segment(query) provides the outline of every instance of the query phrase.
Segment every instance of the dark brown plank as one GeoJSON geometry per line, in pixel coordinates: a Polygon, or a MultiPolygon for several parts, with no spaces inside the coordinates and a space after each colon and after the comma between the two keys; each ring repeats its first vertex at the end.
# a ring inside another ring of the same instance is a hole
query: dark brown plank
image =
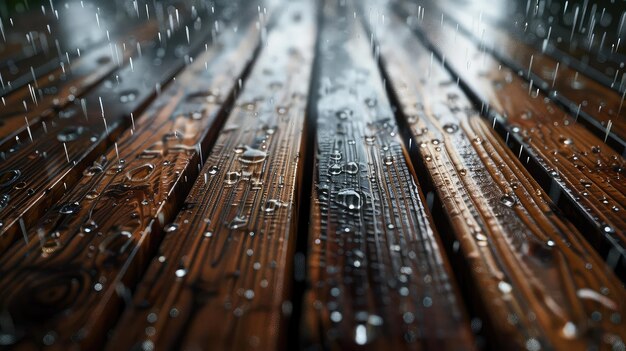
{"type": "Polygon", "coordinates": [[[221,120],[244,69],[251,60],[259,40],[259,32],[255,25],[242,20],[236,34],[232,27],[224,29],[224,34],[171,84],[135,124],[134,128],[124,132],[116,144],[120,156],[113,147],[88,169],[77,185],[63,197],[58,205],[46,214],[28,234],[32,240],[27,244],[18,241],[0,260],[0,283],[4,288],[0,294],[0,308],[14,329],[10,335],[14,349],[28,349],[47,345],[60,350],[71,348],[93,349],[104,339],[106,331],[116,319],[122,300],[136,284],[159,243],[164,223],[172,219],[198,173],[202,159],[199,150],[207,150],[216,134],[221,120]],[[71,213],[63,210],[71,207],[77,210],[71,213]],[[58,296],[57,291],[67,292],[58,296]]]}
{"type": "Polygon", "coordinates": [[[385,21],[376,16],[371,27],[376,29],[383,65],[411,135],[422,171],[428,176],[443,209],[442,214],[452,231],[446,234],[446,241],[460,264],[455,267],[470,298],[469,304],[483,320],[489,331],[487,341],[493,349],[554,349],[587,350],[589,345],[608,350],[622,347],[626,338],[626,322],[619,317],[626,313],[625,293],[622,284],[572,224],[562,219],[548,196],[485,120],[481,118],[450,74],[436,61],[431,64],[431,53],[414,36],[400,18],[384,11],[385,21]]]}
{"type": "Polygon", "coordinates": [[[461,80],[467,91],[478,104],[494,116],[493,125],[503,129],[508,144],[515,147],[514,151],[550,196],[554,202],[585,235],[604,256],[609,258],[607,263],[621,273],[623,279],[626,272],[626,223],[622,215],[626,209],[626,180],[623,176],[624,159],[576,121],[574,116],[567,114],[540,92],[533,88],[515,72],[502,65],[489,54],[482,51],[472,42],[462,35],[455,35],[455,31],[442,30],[441,20],[425,16],[418,19],[412,16],[407,21],[424,35],[431,46],[461,80]]]}
{"type": "Polygon", "coordinates": [[[169,226],[158,257],[152,261],[133,298],[133,302],[126,310],[107,348],[113,350],[146,347],[193,349],[250,349],[273,350],[283,345],[286,336],[284,327],[289,309],[289,289],[299,203],[298,197],[305,112],[315,40],[315,9],[312,2],[291,1],[280,5],[282,12],[275,27],[271,27],[264,46],[236,104],[205,163],[201,173],[176,220],[169,226]]]}
{"type": "Polygon", "coordinates": [[[437,232],[433,227],[424,197],[417,187],[417,180],[403,144],[370,47],[368,37],[360,24],[360,19],[353,16],[354,9],[329,0],[325,9],[320,40],[319,96],[315,103],[317,124],[316,163],[311,212],[308,260],[310,287],[305,303],[306,332],[312,349],[320,349],[467,350],[475,348],[463,306],[437,232]]]}
{"type": "Polygon", "coordinates": [[[93,89],[82,99],[60,111],[53,119],[31,126],[33,141],[14,145],[4,161],[0,161],[0,185],[4,201],[0,202],[0,252],[12,243],[18,235],[27,237],[24,232],[78,180],[84,169],[109,147],[123,129],[132,125],[134,117],[138,117],[149,102],[174,76],[189,60],[189,54],[201,49],[210,38],[211,28],[205,25],[199,29],[190,28],[189,44],[185,27],[180,27],[169,37],[162,35],[161,43],[155,43],[145,50],[143,55],[117,72],[119,79],[115,84],[102,84],[93,89]]]}

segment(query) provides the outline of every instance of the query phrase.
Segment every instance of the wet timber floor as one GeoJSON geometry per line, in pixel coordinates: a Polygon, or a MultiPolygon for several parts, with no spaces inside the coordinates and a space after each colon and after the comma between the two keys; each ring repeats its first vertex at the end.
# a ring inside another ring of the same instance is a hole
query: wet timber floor
{"type": "Polygon", "coordinates": [[[626,5],[625,1],[473,0],[113,0],[11,0],[0,3],[0,350],[529,350],[626,350],[626,67],[626,5]]]}

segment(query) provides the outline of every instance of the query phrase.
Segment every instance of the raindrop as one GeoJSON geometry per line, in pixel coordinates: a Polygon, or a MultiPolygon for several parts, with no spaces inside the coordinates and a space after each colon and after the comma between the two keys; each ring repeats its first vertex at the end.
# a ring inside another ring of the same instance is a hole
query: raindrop
{"type": "Polygon", "coordinates": [[[443,127],[444,131],[450,134],[457,132],[459,129],[458,125],[451,123],[450,123],[443,125],[443,127]]]}
{"type": "Polygon", "coordinates": [[[342,170],[342,167],[338,164],[332,164],[328,169],[328,173],[331,175],[337,175],[341,174],[342,170]]]}
{"type": "Polygon", "coordinates": [[[226,173],[224,182],[227,184],[231,185],[236,183],[240,178],[241,177],[241,173],[240,172],[232,171],[227,173],[226,173]]]}
{"type": "Polygon", "coordinates": [[[261,150],[255,149],[248,146],[246,146],[246,148],[239,158],[239,161],[245,164],[254,164],[262,162],[266,159],[267,155],[267,153],[261,150]]]}
{"type": "Polygon", "coordinates": [[[147,180],[154,170],[154,166],[151,164],[145,164],[141,166],[140,166],[128,171],[126,175],[129,180],[135,182],[139,182],[147,180]]]}
{"type": "Polygon", "coordinates": [[[500,200],[502,204],[503,204],[508,207],[512,207],[515,205],[516,201],[515,197],[511,195],[507,194],[506,194],[502,196],[500,200]]]}
{"type": "Polygon", "coordinates": [[[84,132],[85,128],[80,126],[71,126],[65,128],[57,135],[57,139],[61,142],[70,142],[75,140],[79,138],[82,133],[84,132]]]}
{"type": "Polygon", "coordinates": [[[119,98],[121,103],[126,103],[134,101],[138,97],[139,93],[137,90],[128,90],[120,93],[120,98],[119,98]]]}
{"type": "Polygon", "coordinates": [[[342,109],[338,111],[335,114],[337,118],[341,120],[345,120],[353,116],[353,111],[349,109],[342,109]]]}
{"type": "Polygon", "coordinates": [[[0,174],[0,187],[4,187],[8,186],[12,184],[19,178],[21,174],[21,170],[9,170],[1,173],[0,174]]]}
{"type": "Polygon", "coordinates": [[[359,167],[357,163],[355,162],[348,162],[348,163],[344,165],[343,169],[347,174],[351,174],[352,175],[357,174],[359,167]]]}
{"type": "Polygon", "coordinates": [[[343,189],[338,192],[337,196],[340,204],[345,207],[351,210],[357,210],[361,208],[362,204],[362,199],[359,193],[352,189],[343,189]]]}
{"type": "Polygon", "coordinates": [[[73,214],[77,213],[80,209],[80,204],[77,202],[73,202],[71,203],[67,203],[61,206],[60,210],[59,208],[59,213],[64,214],[73,214]]]}

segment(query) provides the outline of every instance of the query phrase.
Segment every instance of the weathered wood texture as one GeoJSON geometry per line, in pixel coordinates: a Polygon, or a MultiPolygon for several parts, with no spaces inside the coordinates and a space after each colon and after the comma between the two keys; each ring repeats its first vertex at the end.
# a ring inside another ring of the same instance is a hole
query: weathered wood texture
{"type": "Polygon", "coordinates": [[[241,20],[236,33],[231,26],[203,53],[160,95],[143,116],[117,140],[116,146],[100,157],[84,173],[78,184],[61,199],[60,205],[48,212],[28,234],[31,241],[25,244],[21,241],[12,246],[0,260],[0,285],[4,287],[0,295],[0,308],[13,323],[16,349],[25,349],[52,344],[55,349],[81,348],[92,349],[101,342],[107,329],[117,317],[121,300],[127,298],[159,243],[164,222],[171,220],[182,204],[184,197],[198,173],[202,159],[201,152],[209,148],[219,129],[221,120],[247,64],[251,61],[260,37],[255,24],[241,20]]]}
{"type": "Polygon", "coordinates": [[[250,349],[271,350],[281,346],[285,338],[285,321],[290,309],[289,291],[299,200],[298,195],[305,113],[316,35],[315,8],[311,2],[294,1],[281,5],[282,11],[275,26],[269,28],[267,39],[238,99],[205,163],[200,176],[186,200],[183,209],[173,223],[166,227],[166,235],[156,258],[152,262],[119,324],[109,345],[109,349],[128,349],[137,345],[156,345],[162,348],[203,349],[250,349]]]}
{"type": "Polygon", "coordinates": [[[325,9],[319,55],[319,91],[314,103],[317,123],[316,163],[313,190],[309,239],[309,277],[311,288],[306,299],[305,314],[311,344],[332,349],[415,349],[472,350],[474,344],[456,286],[451,279],[451,270],[425,205],[426,201],[418,189],[416,177],[400,136],[367,36],[358,19],[352,16],[354,10],[330,1],[325,9]]]}
{"type": "Polygon", "coordinates": [[[596,345],[602,349],[619,348],[626,336],[625,322],[618,318],[593,318],[598,313],[604,316],[623,315],[626,311],[625,294],[620,282],[579,232],[556,212],[550,199],[491,127],[479,115],[453,78],[438,61],[431,62],[431,52],[421,45],[399,17],[388,13],[383,24],[381,17],[373,18],[371,27],[376,31],[384,68],[410,133],[424,173],[429,177],[443,209],[443,214],[455,234],[447,233],[446,238],[453,255],[458,255],[465,268],[458,273],[467,275],[464,279],[472,301],[468,303],[483,317],[490,332],[488,336],[504,349],[524,349],[537,346],[543,349],[587,349],[588,345],[596,345]],[[620,336],[611,340],[604,338],[605,333],[620,336]]]}
{"type": "Polygon", "coordinates": [[[609,260],[610,265],[624,273],[626,253],[626,223],[622,214],[626,209],[626,180],[623,176],[624,159],[576,121],[575,117],[566,113],[542,93],[533,89],[528,82],[462,35],[442,28],[441,21],[430,17],[411,16],[408,20],[425,38],[433,48],[459,78],[483,110],[496,114],[494,124],[502,125],[506,133],[506,141],[518,143],[516,152],[528,167],[531,160],[535,176],[559,208],[566,212],[572,222],[585,227],[584,233],[587,239],[592,241],[609,260]]]}

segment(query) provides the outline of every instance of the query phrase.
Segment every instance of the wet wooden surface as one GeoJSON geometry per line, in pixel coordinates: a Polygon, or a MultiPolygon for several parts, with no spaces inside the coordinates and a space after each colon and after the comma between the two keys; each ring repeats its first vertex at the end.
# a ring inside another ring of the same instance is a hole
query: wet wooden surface
{"type": "Polygon", "coordinates": [[[167,1],[121,0],[104,3],[75,0],[24,4],[7,2],[0,9],[0,350],[211,350],[215,349],[520,350],[620,350],[626,348],[626,212],[624,70],[626,12],[616,4],[508,1],[481,3],[456,0],[414,2],[400,1],[167,1]]]}

